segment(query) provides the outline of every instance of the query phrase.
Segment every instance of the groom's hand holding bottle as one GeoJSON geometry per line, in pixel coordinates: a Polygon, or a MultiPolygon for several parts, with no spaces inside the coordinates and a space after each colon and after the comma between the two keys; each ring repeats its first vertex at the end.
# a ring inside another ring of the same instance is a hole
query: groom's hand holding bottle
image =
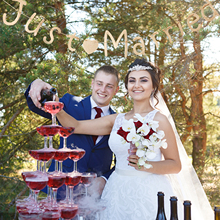
{"type": "MultiPolygon", "coordinates": [[[[53,87],[51,85],[45,82],[40,79],[37,79],[33,81],[31,85],[30,92],[29,90],[29,95],[31,98],[36,107],[40,108],[41,110],[42,108],[42,104],[40,103],[41,99],[41,91],[45,89],[45,90],[49,90],[53,87]]],[[[58,98],[59,97],[56,97],[56,101],[58,98]]]]}

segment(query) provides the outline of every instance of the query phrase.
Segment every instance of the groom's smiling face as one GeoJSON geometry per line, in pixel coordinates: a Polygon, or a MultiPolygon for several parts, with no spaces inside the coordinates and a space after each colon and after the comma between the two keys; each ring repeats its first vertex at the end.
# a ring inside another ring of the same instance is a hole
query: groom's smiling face
{"type": "Polygon", "coordinates": [[[99,71],[96,76],[92,81],[92,85],[91,83],[92,89],[92,97],[96,104],[101,107],[109,105],[110,102],[113,97],[117,92],[119,88],[117,84],[117,80],[116,76],[112,75],[113,74],[106,73],[103,71],[99,71]]]}

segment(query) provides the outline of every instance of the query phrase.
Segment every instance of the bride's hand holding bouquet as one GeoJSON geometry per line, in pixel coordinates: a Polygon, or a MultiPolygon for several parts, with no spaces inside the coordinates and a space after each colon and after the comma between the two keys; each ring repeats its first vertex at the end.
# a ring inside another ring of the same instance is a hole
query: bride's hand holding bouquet
{"type": "Polygon", "coordinates": [[[122,140],[123,143],[130,143],[129,155],[128,159],[129,161],[129,165],[134,167],[139,170],[144,170],[152,168],[152,164],[149,163],[148,160],[153,160],[156,156],[156,151],[161,147],[165,149],[167,148],[167,144],[166,139],[164,139],[165,134],[163,130],[158,130],[159,122],[151,120],[146,122],[145,117],[143,117],[139,114],[135,114],[134,118],[137,118],[137,122],[132,119],[125,121],[119,129],[117,133],[118,134],[123,137],[122,140]]]}

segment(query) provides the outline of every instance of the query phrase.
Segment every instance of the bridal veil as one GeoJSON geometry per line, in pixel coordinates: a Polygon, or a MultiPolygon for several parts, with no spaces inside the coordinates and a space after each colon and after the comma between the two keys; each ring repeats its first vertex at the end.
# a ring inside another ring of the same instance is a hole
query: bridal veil
{"type": "Polygon", "coordinates": [[[203,188],[197,175],[187,154],[178,134],[176,128],[174,121],[168,108],[160,92],[158,92],[157,95],[159,102],[155,107],[154,104],[157,101],[153,99],[151,101],[152,106],[157,109],[163,114],[167,116],[168,119],[171,124],[175,134],[182,166],[181,171],[177,174],[169,174],[168,176],[178,199],[178,203],[182,205],[185,200],[190,200],[192,205],[191,208],[191,212],[192,220],[210,220],[214,219],[214,212],[208,200],[203,188]]]}

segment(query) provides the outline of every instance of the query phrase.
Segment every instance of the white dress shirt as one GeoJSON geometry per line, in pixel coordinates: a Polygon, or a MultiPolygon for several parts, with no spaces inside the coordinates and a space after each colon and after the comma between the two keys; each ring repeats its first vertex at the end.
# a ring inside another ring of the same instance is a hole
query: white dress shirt
{"type": "MultiPolygon", "coordinates": [[[[109,106],[109,105],[103,107],[99,107],[92,98],[92,95],[90,98],[91,104],[91,108],[92,106],[91,111],[91,119],[95,119],[95,117],[97,113],[95,109],[93,108],[97,107],[101,109],[102,109],[101,117],[103,116],[110,115],[109,106]]],[[[101,140],[103,136],[98,136],[97,141],[96,139],[96,144],[101,140]]]]}

